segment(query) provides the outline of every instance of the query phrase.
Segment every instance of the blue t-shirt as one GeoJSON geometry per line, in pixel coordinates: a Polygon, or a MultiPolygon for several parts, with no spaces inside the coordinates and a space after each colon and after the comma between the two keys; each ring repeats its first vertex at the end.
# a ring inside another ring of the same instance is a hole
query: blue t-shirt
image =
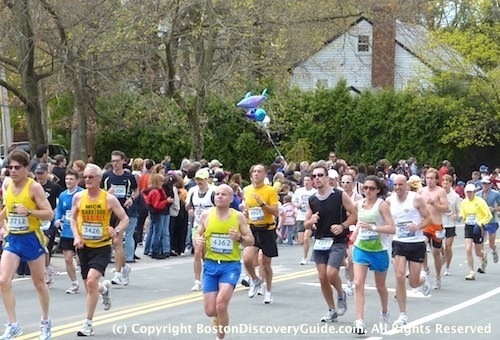
{"type": "Polygon", "coordinates": [[[75,193],[82,191],[84,189],[78,186],[74,192],[70,193],[68,188],[60,194],[55,213],[55,220],[61,220],[62,226],[61,237],[68,238],[73,238],[73,234],[71,228],[71,217],[72,201],[75,193]]]}

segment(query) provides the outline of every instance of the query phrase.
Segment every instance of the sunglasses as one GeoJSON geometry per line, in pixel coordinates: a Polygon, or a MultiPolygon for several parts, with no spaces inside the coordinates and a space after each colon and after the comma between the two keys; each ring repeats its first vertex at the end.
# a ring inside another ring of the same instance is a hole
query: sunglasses
{"type": "Polygon", "coordinates": [[[42,175],[45,173],[43,172],[35,172],[36,175],[42,175]]]}
{"type": "Polygon", "coordinates": [[[82,178],[85,180],[91,180],[95,178],[95,176],[83,176],[82,178]]]}
{"type": "Polygon", "coordinates": [[[351,182],[341,182],[341,184],[349,184],[353,182],[351,182]]]}
{"type": "Polygon", "coordinates": [[[379,188],[372,186],[364,186],[364,190],[373,191],[377,190],[379,188]]]}
{"type": "Polygon", "coordinates": [[[19,165],[15,165],[13,166],[7,166],[7,169],[12,170],[19,170],[23,167],[19,165]]]}
{"type": "Polygon", "coordinates": [[[323,177],[326,175],[322,173],[317,173],[319,174],[314,174],[311,176],[312,178],[323,177]]]}

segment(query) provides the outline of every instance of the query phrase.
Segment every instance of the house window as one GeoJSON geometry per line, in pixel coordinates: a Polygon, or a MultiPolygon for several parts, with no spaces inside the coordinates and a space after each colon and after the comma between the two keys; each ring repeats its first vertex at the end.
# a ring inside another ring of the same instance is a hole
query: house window
{"type": "Polygon", "coordinates": [[[318,79],[316,83],[316,86],[319,88],[328,88],[329,84],[328,79],[318,79]]]}
{"type": "Polygon", "coordinates": [[[368,52],[369,50],[369,36],[363,35],[359,35],[358,38],[358,52],[368,52]]]}

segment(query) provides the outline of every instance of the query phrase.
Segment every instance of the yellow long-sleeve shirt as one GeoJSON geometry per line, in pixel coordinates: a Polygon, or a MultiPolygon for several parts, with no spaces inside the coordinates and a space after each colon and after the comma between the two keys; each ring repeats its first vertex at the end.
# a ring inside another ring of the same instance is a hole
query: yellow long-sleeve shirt
{"type": "Polygon", "coordinates": [[[473,200],[466,198],[462,201],[459,215],[464,222],[468,225],[473,225],[477,224],[483,226],[491,221],[493,217],[491,212],[485,200],[480,197],[474,196],[473,200]]]}

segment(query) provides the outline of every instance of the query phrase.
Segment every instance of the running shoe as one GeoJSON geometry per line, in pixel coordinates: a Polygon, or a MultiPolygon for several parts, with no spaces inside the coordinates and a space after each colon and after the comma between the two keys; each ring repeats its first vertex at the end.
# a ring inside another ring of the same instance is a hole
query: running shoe
{"type": "Polygon", "coordinates": [[[132,271],[132,267],[128,264],[124,264],[126,265],[122,267],[122,280],[124,285],[128,285],[131,271],[132,271]]]}
{"type": "Polygon", "coordinates": [[[353,285],[352,281],[348,281],[346,285],[346,288],[343,290],[345,291],[347,296],[353,296],[354,294],[354,283],[353,285]]]}
{"type": "Polygon", "coordinates": [[[194,283],[193,287],[190,289],[193,291],[201,291],[201,281],[199,280],[195,280],[194,283]]]}
{"type": "Polygon", "coordinates": [[[249,298],[253,298],[258,293],[263,282],[262,281],[260,278],[257,278],[257,280],[250,279],[250,285],[248,293],[249,298]]]}
{"type": "Polygon", "coordinates": [[[20,324],[16,324],[8,323],[7,325],[6,323],[6,328],[0,339],[11,339],[15,337],[19,336],[24,333],[23,332],[19,325],[20,324]]]}
{"type": "Polygon", "coordinates": [[[428,296],[430,294],[431,290],[431,285],[428,279],[428,275],[425,271],[421,271],[420,277],[421,276],[424,280],[424,281],[420,288],[421,288],[421,292],[422,292],[424,296],[428,296]]]}
{"type": "Polygon", "coordinates": [[[406,314],[401,312],[398,318],[393,324],[393,328],[396,327],[400,327],[405,325],[408,324],[408,318],[406,314]]]}
{"type": "Polygon", "coordinates": [[[51,329],[52,323],[51,325],[51,320],[42,320],[40,324],[40,333],[39,340],[50,340],[51,338],[51,329]]]}
{"type": "Polygon", "coordinates": [[[304,258],[300,261],[300,265],[308,265],[309,263],[309,261],[305,258],[304,258]]]}
{"type": "Polygon", "coordinates": [[[483,257],[481,262],[481,266],[479,267],[477,271],[480,273],[485,273],[485,270],[488,263],[487,258],[487,254],[485,253],[483,257]]]}
{"type": "Polygon", "coordinates": [[[379,327],[380,333],[383,333],[389,330],[390,330],[390,316],[389,312],[385,313],[385,314],[381,312],[380,314],[379,321],[379,327]]]}
{"type": "Polygon", "coordinates": [[[498,263],[499,259],[499,255],[498,255],[497,251],[493,252],[492,251],[493,261],[494,263],[498,263]]]}
{"type": "Polygon", "coordinates": [[[337,312],[333,309],[329,309],[325,315],[321,318],[321,322],[337,322],[337,318],[338,316],[337,312]]]}
{"type": "Polygon", "coordinates": [[[101,293],[101,302],[105,311],[109,310],[111,307],[111,301],[110,292],[111,282],[108,280],[106,280],[102,282],[102,285],[106,288],[106,292],[105,293],[101,293]]]}
{"type": "Polygon", "coordinates": [[[451,274],[450,270],[449,269],[445,269],[444,274],[444,276],[450,276],[451,274]]]}
{"type": "Polygon", "coordinates": [[[261,296],[264,296],[266,293],[266,285],[264,282],[260,287],[257,294],[261,296]]]}
{"type": "Polygon", "coordinates": [[[77,294],[79,290],[79,285],[77,284],[72,284],[72,286],[66,290],[66,294],[77,294]]]}
{"type": "Polygon", "coordinates": [[[472,270],[468,275],[465,276],[465,279],[468,280],[475,280],[475,274],[472,270]]]}
{"type": "Polygon", "coordinates": [[[53,284],[53,277],[55,270],[54,272],[54,267],[49,265],[49,266],[46,267],[44,272],[45,278],[45,282],[49,288],[51,288],[53,284]]]}
{"type": "Polygon", "coordinates": [[[263,303],[266,304],[271,304],[273,301],[273,296],[272,292],[266,290],[265,292],[264,299],[263,303]]]}
{"type": "Polygon", "coordinates": [[[436,289],[441,289],[441,278],[436,278],[433,284],[433,287],[431,288],[436,289]]]}
{"type": "Polygon", "coordinates": [[[94,334],[93,326],[92,325],[87,323],[88,322],[84,322],[83,324],[77,332],[77,336],[93,336],[94,334]]]}
{"type": "Polygon", "coordinates": [[[123,274],[120,272],[115,272],[114,276],[111,280],[111,283],[115,285],[125,285],[125,281],[126,282],[123,277],[123,274]]]}
{"type": "Polygon", "coordinates": [[[366,334],[366,326],[362,319],[358,319],[353,323],[353,327],[352,330],[354,334],[362,335],[366,334]]]}
{"type": "Polygon", "coordinates": [[[336,311],[338,316],[340,316],[344,315],[347,310],[347,303],[346,292],[344,291],[342,295],[342,297],[339,297],[337,303],[338,303],[338,307],[336,311]]]}

